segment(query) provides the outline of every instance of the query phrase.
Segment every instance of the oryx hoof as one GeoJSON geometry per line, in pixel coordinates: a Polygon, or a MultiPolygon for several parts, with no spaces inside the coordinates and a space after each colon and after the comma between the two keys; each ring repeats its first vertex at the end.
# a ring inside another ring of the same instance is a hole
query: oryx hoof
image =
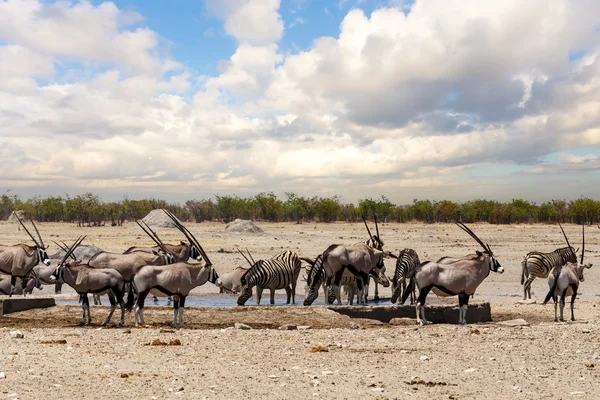
{"type": "Polygon", "coordinates": [[[560,318],[561,323],[562,322],[565,322],[564,318],[560,318]]]}
{"type": "Polygon", "coordinates": [[[108,321],[106,321],[100,325],[102,326],[103,327],[104,327],[108,325],[108,321]]]}
{"type": "Polygon", "coordinates": [[[424,326],[429,325],[432,323],[428,321],[420,321],[418,323],[420,326],[424,326]]]}
{"type": "Polygon", "coordinates": [[[467,323],[464,319],[463,321],[459,321],[459,324],[462,325],[467,325],[467,323]]]}
{"type": "Polygon", "coordinates": [[[573,317],[572,316],[571,321],[575,321],[575,318],[573,317]]]}
{"type": "Polygon", "coordinates": [[[81,321],[78,325],[80,326],[84,326],[85,325],[85,321],[81,321]]]}

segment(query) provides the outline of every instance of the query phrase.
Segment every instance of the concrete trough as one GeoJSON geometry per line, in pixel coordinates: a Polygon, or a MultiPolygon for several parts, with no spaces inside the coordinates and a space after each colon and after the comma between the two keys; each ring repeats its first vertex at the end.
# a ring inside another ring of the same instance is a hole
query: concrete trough
{"type": "Polygon", "coordinates": [[[17,312],[24,311],[31,309],[44,308],[52,307],[56,305],[54,298],[32,297],[14,297],[10,298],[0,298],[0,315],[8,314],[17,312]]]}
{"type": "MultiPolygon", "coordinates": [[[[327,307],[333,311],[354,318],[374,319],[386,323],[390,322],[394,318],[405,318],[416,319],[416,311],[415,306],[409,305],[367,306],[345,306],[344,305],[327,307]]],[[[425,315],[428,321],[435,323],[444,323],[457,324],[459,316],[459,309],[458,305],[426,305],[425,310],[425,315]]],[[[492,320],[491,315],[491,307],[489,302],[475,303],[469,304],[467,314],[467,323],[489,322],[492,320]]]]}

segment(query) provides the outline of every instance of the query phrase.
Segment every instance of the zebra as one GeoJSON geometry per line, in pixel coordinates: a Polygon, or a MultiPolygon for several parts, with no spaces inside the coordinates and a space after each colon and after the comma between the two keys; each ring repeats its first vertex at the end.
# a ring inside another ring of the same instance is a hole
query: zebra
{"type": "MultiPolygon", "coordinates": [[[[392,293],[391,302],[395,304],[397,300],[406,289],[407,288],[406,279],[410,279],[420,264],[419,256],[415,250],[406,248],[401,251],[400,252],[397,258],[395,272],[392,281],[392,293]]],[[[410,294],[411,300],[411,306],[416,298],[416,294],[414,288],[410,294]]]]}
{"type": "Polygon", "coordinates": [[[567,247],[557,249],[550,253],[534,252],[529,252],[523,259],[521,263],[522,268],[521,283],[523,286],[523,300],[531,299],[531,284],[536,277],[543,278],[547,278],[551,270],[555,267],[561,267],[569,262],[573,263],[577,263],[576,250],[570,245],[567,237],[560,223],[559,224],[567,243],[567,247]]]}
{"type": "Polygon", "coordinates": [[[252,288],[256,285],[256,305],[260,304],[263,289],[267,288],[270,289],[270,304],[274,304],[274,298],[275,290],[280,289],[285,289],[287,296],[287,305],[291,302],[295,305],[295,293],[297,280],[301,269],[301,262],[299,257],[294,251],[286,250],[269,259],[256,261],[248,271],[241,277],[241,294],[238,299],[237,304],[241,306],[252,296],[252,288]]]}

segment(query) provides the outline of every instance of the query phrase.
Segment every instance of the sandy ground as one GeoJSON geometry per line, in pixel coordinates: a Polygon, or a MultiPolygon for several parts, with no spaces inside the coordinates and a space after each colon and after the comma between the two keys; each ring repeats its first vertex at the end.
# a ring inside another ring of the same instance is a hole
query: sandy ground
{"type": "MultiPolygon", "coordinates": [[[[131,328],[131,315],[127,316],[125,328],[76,327],[81,316],[79,306],[63,305],[43,310],[34,310],[0,317],[0,372],[0,398],[105,398],[109,396],[152,398],[358,398],[504,398],[596,398],[600,390],[600,267],[590,269],[581,285],[575,311],[577,322],[554,323],[552,305],[521,304],[520,260],[528,250],[550,251],[564,244],[558,227],[547,225],[497,226],[477,223],[471,227],[492,249],[506,271],[503,275],[491,274],[476,292],[476,300],[491,301],[493,323],[463,326],[440,324],[420,328],[412,324],[393,326],[368,320],[354,320],[321,307],[285,306],[185,308],[185,329],[171,330],[172,312],[168,307],[147,307],[147,328],[131,328]],[[511,328],[496,322],[523,317],[531,326],[511,328]],[[308,325],[312,329],[285,331],[275,329],[285,323],[308,325]],[[154,339],[181,341],[179,346],[148,346],[154,339]],[[255,328],[241,331],[230,327],[239,321],[255,328]],[[26,336],[21,340],[9,337],[12,330],[20,330],[26,336]],[[53,339],[67,343],[45,344],[53,339]],[[328,351],[310,352],[319,346],[328,351]]],[[[331,243],[350,244],[367,237],[363,224],[259,224],[266,232],[261,235],[225,233],[223,223],[188,224],[205,248],[220,274],[245,263],[234,247],[250,248],[255,258],[270,256],[283,249],[292,249],[304,256],[315,256],[331,243]]],[[[478,248],[475,242],[454,225],[388,224],[379,227],[388,251],[412,246],[424,261],[446,255],[461,256],[478,248]]],[[[121,251],[132,245],[150,243],[137,226],[80,228],[67,224],[39,224],[40,231],[48,244],[53,239],[71,241],[81,234],[87,234],[93,244],[108,251],[121,251]]],[[[0,222],[0,243],[14,243],[28,239],[15,225],[0,222]]],[[[586,257],[597,265],[600,229],[587,230],[586,257]]],[[[575,247],[581,246],[581,228],[570,224],[565,227],[575,247]]],[[[532,287],[539,304],[547,290],[547,282],[537,279],[532,287]]],[[[158,230],[163,240],[175,242],[181,238],[176,230],[158,230]]],[[[101,322],[107,314],[107,307],[93,307],[94,322],[101,322]]],[[[197,294],[218,292],[217,288],[209,284],[195,290],[197,294]]],[[[299,282],[297,301],[302,300],[303,284],[299,282]]],[[[35,295],[50,295],[50,287],[35,295]]],[[[389,261],[389,276],[395,263],[389,261]]]]}

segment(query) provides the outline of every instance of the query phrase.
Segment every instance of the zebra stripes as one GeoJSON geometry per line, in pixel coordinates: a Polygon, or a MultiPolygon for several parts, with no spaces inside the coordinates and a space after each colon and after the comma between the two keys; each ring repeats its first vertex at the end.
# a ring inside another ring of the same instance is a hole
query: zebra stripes
{"type": "Polygon", "coordinates": [[[565,247],[557,249],[550,253],[534,252],[529,252],[523,259],[522,264],[522,270],[521,283],[523,286],[524,296],[522,300],[531,299],[531,284],[536,277],[542,278],[546,278],[551,270],[555,267],[561,267],[568,262],[576,263],[577,261],[574,247],[565,247]]]}
{"type": "Polygon", "coordinates": [[[262,291],[266,288],[270,290],[270,304],[274,304],[274,298],[275,290],[280,289],[285,289],[287,296],[287,305],[291,302],[295,305],[295,292],[297,280],[301,269],[301,261],[296,253],[288,250],[282,252],[270,259],[257,261],[241,278],[241,294],[238,300],[238,305],[243,305],[252,296],[252,288],[256,285],[256,304],[259,305],[262,295],[262,291]]]}
{"type": "MultiPolygon", "coordinates": [[[[399,254],[397,259],[395,273],[392,282],[392,293],[391,302],[395,304],[397,300],[407,288],[406,279],[410,279],[419,265],[420,265],[420,261],[418,255],[414,249],[403,249],[399,254]]],[[[414,304],[415,294],[415,289],[414,287],[410,294],[411,298],[411,304],[414,304]]]]}

